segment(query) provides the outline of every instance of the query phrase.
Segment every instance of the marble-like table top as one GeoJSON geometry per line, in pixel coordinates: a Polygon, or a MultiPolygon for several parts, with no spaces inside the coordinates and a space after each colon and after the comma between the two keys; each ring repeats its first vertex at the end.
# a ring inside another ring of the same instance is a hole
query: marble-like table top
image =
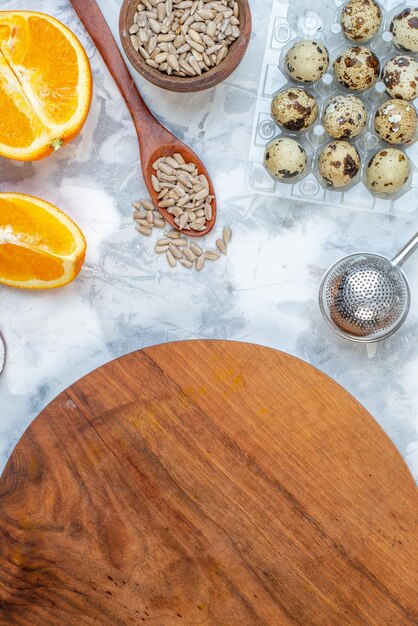
{"type": "MultiPolygon", "coordinates": [[[[0,287],[0,326],[8,345],[8,361],[0,382],[0,471],[24,430],[48,402],[74,381],[107,361],[134,350],[157,343],[194,338],[218,338],[262,344],[291,353],[321,369],[349,390],[371,413],[395,443],[418,481],[418,258],[412,258],[406,267],[414,297],[410,317],[400,332],[385,342],[368,348],[339,339],[322,321],[317,303],[318,288],[322,274],[329,264],[351,250],[372,250],[391,256],[418,228],[414,215],[407,219],[256,196],[245,188],[245,174],[258,81],[270,10],[269,0],[250,0],[255,24],[250,48],[240,68],[221,86],[199,94],[183,95],[165,92],[135,76],[144,98],[160,120],[203,157],[214,180],[219,202],[218,230],[207,238],[212,243],[223,225],[231,225],[234,235],[229,256],[199,273],[182,268],[170,269],[163,258],[155,258],[152,241],[138,236],[132,224],[131,201],[144,196],[145,188],[140,171],[136,136],[126,107],[103,63],[66,0],[3,0],[0,7],[39,10],[60,18],[73,29],[87,48],[94,74],[94,97],[91,113],[80,137],[45,161],[23,164],[0,159],[0,190],[35,194],[59,206],[80,224],[88,240],[87,261],[77,281],[62,290],[34,293],[0,287]]],[[[120,0],[98,0],[113,32],[117,35],[120,0]]]]}

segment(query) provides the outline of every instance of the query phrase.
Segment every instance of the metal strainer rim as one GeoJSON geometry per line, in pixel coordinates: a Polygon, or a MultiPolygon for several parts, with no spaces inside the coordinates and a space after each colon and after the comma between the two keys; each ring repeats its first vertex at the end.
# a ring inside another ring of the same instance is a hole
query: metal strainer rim
{"type": "Polygon", "coordinates": [[[321,281],[319,291],[319,306],[323,317],[327,324],[336,334],[345,339],[358,343],[376,343],[385,340],[395,333],[403,324],[408,316],[411,303],[411,293],[409,283],[406,275],[401,268],[393,263],[391,259],[381,254],[360,251],[342,257],[336,261],[328,268],[321,281]],[[391,264],[393,268],[397,269],[401,274],[404,280],[407,294],[407,301],[404,312],[402,316],[394,327],[379,337],[369,336],[356,336],[342,330],[332,320],[324,306],[323,301],[323,297],[326,283],[328,278],[334,270],[342,261],[346,261],[353,257],[362,256],[378,258],[382,259],[391,264]]]}

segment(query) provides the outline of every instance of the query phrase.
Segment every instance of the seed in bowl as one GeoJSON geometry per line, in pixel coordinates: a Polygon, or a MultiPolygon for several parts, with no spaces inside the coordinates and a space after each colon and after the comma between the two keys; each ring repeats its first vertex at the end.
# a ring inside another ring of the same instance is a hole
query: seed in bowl
{"type": "Polygon", "coordinates": [[[383,70],[382,79],[386,87],[387,93],[393,98],[408,100],[412,100],[416,98],[418,94],[418,62],[413,58],[409,56],[403,56],[401,55],[389,60],[386,64],[383,70]]]}
{"type": "Polygon", "coordinates": [[[380,151],[373,156],[368,165],[366,177],[369,188],[373,191],[384,194],[391,194],[400,190],[407,182],[409,178],[411,170],[410,160],[402,151],[394,148],[389,148],[380,151]]]}
{"type": "Polygon", "coordinates": [[[288,138],[276,138],[266,146],[264,160],[264,164],[271,176],[277,180],[283,181],[295,178],[305,172],[307,164],[307,156],[303,147],[295,140],[288,138]]]}
{"type": "Polygon", "coordinates": [[[297,81],[312,83],[319,80],[328,69],[329,65],[329,53],[323,44],[313,40],[305,40],[297,42],[286,54],[285,62],[286,70],[291,78],[297,81]]]}
{"type": "Polygon", "coordinates": [[[417,114],[413,105],[409,102],[397,99],[393,99],[383,103],[376,112],[375,119],[375,129],[379,136],[385,141],[392,144],[398,144],[409,143],[415,139],[417,128],[417,114]]]}
{"type": "Polygon", "coordinates": [[[276,123],[290,131],[298,131],[305,130],[311,127],[316,120],[318,115],[318,106],[314,97],[302,88],[290,88],[277,94],[273,99],[271,109],[272,115],[276,123]]]}
{"type": "Polygon", "coordinates": [[[330,136],[337,139],[347,139],[358,136],[365,127],[367,120],[367,113],[364,105],[358,97],[354,96],[346,96],[341,95],[333,97],[324,111],[323,120],[324,127],[330,136]]]}
{"type": "Polygon", "coordinates": [[[361,162],[359,154],[354,146],[346,141],[334,141],[325,146],[320,156],[318,165],[320,174],[327,184],[329,186],[333,188],[341,188],[347,186],[355,177],[358,173],[360,168],[361,162]]]}
{"type": "Polygon", "coordinates": [[[133,23],[129,29],[131,44],[149,66],[169,75],[184,77],[193,77],[201,74],[220,64],[228,56],[229,46],[240,36],[239,3],[235,0],[144,0],[138,4],[133,23]]]}
{"type": "Polygon", "coordinates": [[[339,83],[348,89],[359,91],[365,90],[373,86],[378,79],[380,71],[380,64],[378,59],[374,52],[368,48],[364,47],[351,47],[344,51],[344,53],[338,57],[334,63],[334,73],[339,83]]]}
{"type": "Polygon", "coordinates": [[[378,31],[382,22],[382,12],[378,3],[374,0],[349,0],[343,8],[341,16],[341,26],[346,37],[351,40],[357,42],[366,42],[373,38],[378,31]]]}
{"type": "Polygon", "coordinates": [[[157,159],[152,166],[155,172],[151,179],[154,190],[158,193],[158,208],[166,209],[169,214],[174,216],[174,221],[180,230],[190,229],[198,232],[206,230],[207,223],[212,220],[213,215],[212,204],[214,196],[210,195],[209,182],[204,174],[199,174],[197,167],[194,163],[186,163],[182,155],[176,153],[172,156],[167,156],[157,159]]]}
{"type": "Polygon", "coordinates": [[[418,8],[407,8],[394,18],[391,24],[390,29],[394,37],[393,42],[395,46],[401,50],[408,52],[418,52],[418,8]]]}

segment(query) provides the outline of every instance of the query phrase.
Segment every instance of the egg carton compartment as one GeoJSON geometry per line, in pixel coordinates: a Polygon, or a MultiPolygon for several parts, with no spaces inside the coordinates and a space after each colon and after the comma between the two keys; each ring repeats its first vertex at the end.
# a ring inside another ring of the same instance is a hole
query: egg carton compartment
{"type": "Polygon", "coordinates": [[[338,207],[344,207],[386,214],[409,215],[418,211],[418,146],[414,142],[410,145],[394,145],[386,143],[376,133],[374,126],[375,113],[381,104],[391,98],[380,79],[371,87],[363,91],[348,90],[337,82],[332,70],[332,64],[341,52],[352,46],[368,47],[377,55],[382,69],[389,59],[399,55],[407,55],[417,59],[417,53],[403,51],[394,47],[390,25],[394,17],[413,5],[407,2],[381,1],[382,22],[378,32],[370,41],[358,44],[347,39],[341,29],[340,16],[346,0],[325,0],[315,4],[308,0],[273,0],[265,53],[261,72],[247,173],[247,184],[250,189],[261,194],[283,198],[296,199],[338,207]],[[360,171],[349,185],[341,189],[329,188],[318,172],[318,159],[324,147],[334,139],[329,136],[322,125],[323,112],[332,98],[339,95],[354,95],[362,101],[368,114],[367,124],[358,136],[349,140],[356,148],[361,158],[360,171]],[[406,153],[411,161],[411,174],[408,181],[398,193],[389,196],[371,192],[365,183],[367,165],[374,154],[382,148],[396,148],[406,153]],[[319,110],[317,122],[309,130],[292,132],[277,126],[271,114],[271,103],[274,96],[284,90],[300,87],[315,97],[319,110]],[[285,182],[274,180],[263,166],[265,146],[277,137],[288,137],[297,140],[307,152],[308,162],[306,173],[285,182]],[[326,47],[330,57],[329,70],[315,83],[306,83],[290,79],[286,71],[284,60],[289,49],[298,41],[311,39],[326,47]]]}

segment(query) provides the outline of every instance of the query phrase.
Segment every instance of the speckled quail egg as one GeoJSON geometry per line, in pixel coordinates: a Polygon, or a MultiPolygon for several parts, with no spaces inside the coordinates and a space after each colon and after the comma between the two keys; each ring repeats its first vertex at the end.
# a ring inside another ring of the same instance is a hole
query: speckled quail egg
{"type": "Polygon", "coordinates": [[[396,144],[409,143],[415,138],[417,129],[417,114],[413,105],[405,100],[393,99],[382,104],[377,111],[375,117],[375,129],[379,136],[385,141],[392,144],[396,144]]]}
{"type": "Polygon", "coordinates": [[[361,162],[359,154],[354,146],[346,141],[334,141],[325,146],[321,153],[318,164],[319,172],[329,187],[340,188],[347,186],[357,174],[360,168],[361,162]]]}
{"type": "Polygon", "coordinates": [[[295,178],[305,172],[307,165],[307,155],[303,147],[295,140],[288,138],[276,138],[266,146],[264,158],[264,165],[273,178],[282,181],[295,178]]]}
{"type": "Polygon", "coordinates": [[[326,72],[329,66],[329,55],[327,50],[324,45],[312,40],[304,40],[298,42],[290,49],[286,55],[285,63],[287,72],[291,78],[297,81],[308,82],[314,82],[320,79],[322,75],[326,72]]]}
{"type": "Polygon", "coordinates": [[[367,167],[366,177],[369,188],[373,191],[384,194],[391,194],[396,192],[402,188],[409,178],[411,168],[409,158],[400,150],[394,148],[382,149],[372,157],[367,167]]]}
{"type": "Polygon", "coordinates": [[[277,94],[273,99],[271,109],[272,115],[277,124],[291,131],[299,131],[309,129],[318,117],[318,106],[314,97],[303,89],[299,88],[290,88],[277,94]]]}
{"type": "Polygon", "coordinates": [[[350,47],[334,61],[334,69],[335,75],[340,84],[349,89],[356,91],[364,90],[369,88],[378,80],[380,69],[380,65],[377,56],[369,49],[365,47],[350,47]]]}
{"type": "Polygon", "coordinates": [[[394,18],[391,24],[390,29],[394,37],[393,42],[395,46],[401,50],[409,52],[418,52],[418,8],[407,8],[394,18]]]}
{"type": "Polygon", "coordinates": [[[347,139],[358,136],[366,125],[367,119],[367,112],[361,100],[355,96],[346,96],[340,95],[333,98],[326,107],[323,117],[323,125],[330,136],[337,139],[347,139]]]}
{"type": "Polygon", "coordinates": [[[407,56],[397,56],[389,61],[385,66],[382,73],[382,79],[386,87],[388,94],[394,98],[408,100],[412,100],[418,96],[418,62],[411,57],[407,56]]]}
{"type": "Polygon", "coordinates": [[[374,0],[350,0],[343,8],[341,16],[341,23],[344,34],[350,40],[358,42],[365,42],[370,40],[379,30],[382,20],[382,12],[378,3],[374,0]]]}

